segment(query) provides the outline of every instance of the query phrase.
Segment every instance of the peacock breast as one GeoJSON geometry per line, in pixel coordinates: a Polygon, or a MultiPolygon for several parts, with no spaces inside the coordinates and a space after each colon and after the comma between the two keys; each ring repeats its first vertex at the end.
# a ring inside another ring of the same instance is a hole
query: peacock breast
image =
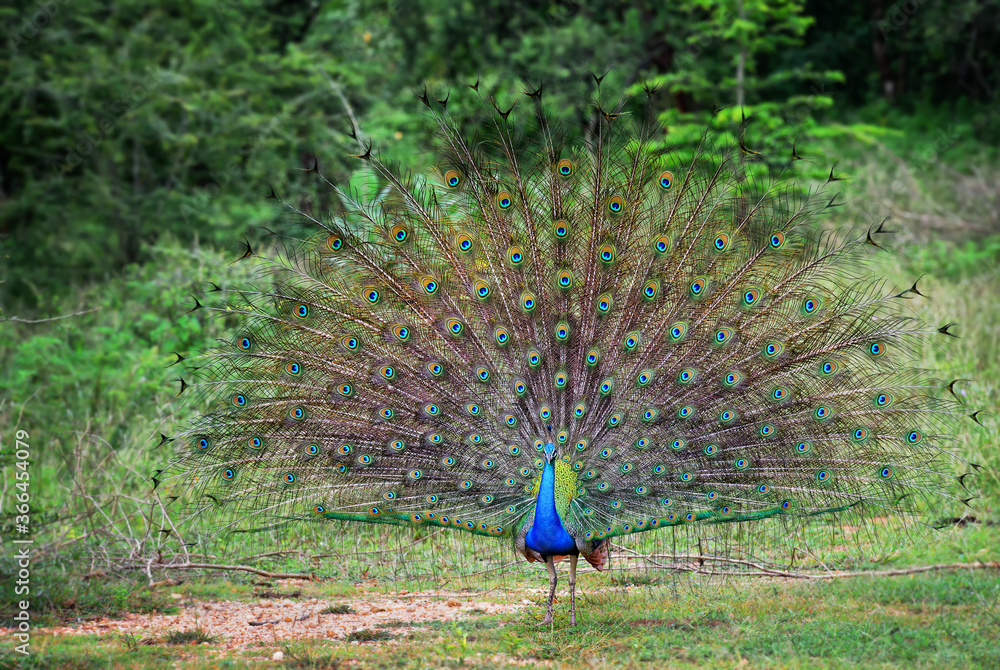
{"type": "Polygon", "coordinates": [[[554,463],[555,476],[554,487],[554,497],[556,510],[561,519],[567,519],[572,498],[576,496],[579,485],[576,472],[572,468],[569,463],[561,459],[556,459],[554,463]]]}

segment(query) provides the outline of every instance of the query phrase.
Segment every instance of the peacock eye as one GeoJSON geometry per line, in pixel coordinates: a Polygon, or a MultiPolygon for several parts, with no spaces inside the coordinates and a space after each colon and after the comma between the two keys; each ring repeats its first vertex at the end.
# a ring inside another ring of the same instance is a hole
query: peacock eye
{"type": "Polygon", "coordinates": [[[533,293],[526,291],[522,293],[520,301],[521,306],[524,311],[529,313],[534,311],[537,305],[537,298],[533,293]]]}
{"type": "Polygon", "coordinates": [[[817,297],[808,297],[802,301],[802,312],[807,315],[815,314],[822,306],[822,300],[817,297]]]}
{"type": "Polygon", "coordinates": [[[468,232],[461,232],[456,235],[455,243],[459,250],[463,252],[467,252],[471,250],[473,246],[473,238],[468,232]]]}
{"type": "Polygon", "coordinates": [[[617,252],[616,248],[610,244],[603,244],[598,250],[598,256],[602,263],[606,264],[610,264],[614,262],[616,258],[617,252]]]}
{"type": "Polygon", "coordinates": [[[396,224],[390,228],[390,237],[396,242],[401,244],[407,240],[409,236],[409,230],[401,224],[396,224]]]}
{"type": "Polygon", "coordinates": [[[439,286],[437,280],[432,277],[428,276],[420,279],[420,284],[425,293],[429,295],[433,295],[438,292],[439,286]]]}
{"type": "Polygon", "coordinates": [[[671,243],[670,239],[666,234],[662,234],[653,239],[653,248],[656,253],[661,255],[666,253],[669,251],[671,243]]]}
{"type": "Polygon", "coordinates": [[[598,297],[597,304],[596,306],[599,314],[608,314],[613,306],[614,303],[611,294],[605,293],[598,297]]]}
{"type": "Polygon", "coordinates": [[[520,246],[514,245],[508,251],[508,259],[511,264],[516,267],[521,265],[524,260],[524,253],[520,246]]]}

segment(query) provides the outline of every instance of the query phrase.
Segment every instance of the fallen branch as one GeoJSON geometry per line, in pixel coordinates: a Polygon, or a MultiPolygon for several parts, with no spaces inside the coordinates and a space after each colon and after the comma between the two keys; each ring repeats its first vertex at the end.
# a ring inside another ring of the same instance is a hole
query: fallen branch
{"type": "Polygon", "coordinates": [[[313,581],[322,581],[321,579],[309,574],[271,572],[248,566],[201,563],[193,563],[187,562],[174,564],[166,563],[151,563],[149,567],[153,569],[164,570],[199,570],[236,571],[246,572],[273,579],[303,579],[313,581]]]}
{"type": "MultiPolygon", "coordinates": [[[[696,574],[719,575],[719,571],[707,570],[697,566],[695,562],[736,564],[751,568],[753,572],[731,573],[736,576],[765,577],[778,577],[790,579],[821,580],[861,577],[887,577],[911,575],[929,572],[967,570],[1000,570],[1000,562],[948,563],[897,569],[865,571],[809,573],[770,568],[764,565],[750,561],[710,556],[698,556],[691,555],[673,557],[687,562],[671,564],[651,563],[657,569],[696,574]]],[[[186,562],[184,563],[151,563],[148,568],[160,570],[186,570],[235,571],[246,572],[273,579],[300,579],[312,581],[326,581],[312,574],[271,572],[250,566],[186,562]]],[[[644,556],[626,556],[618,555],[622,559],[649,559],[644,556]]],[[[517,564],[512,563],[502,567],[509,567],[517,564]]]]}
{"type": "MultiPolygon", "coordinates": [[[[700,556],[696,555],[678,556],[663,555],[654,557],[669,558],[691,562],[687,564],[676,564],[670,565],[652,562],[653,566],[660,569],[688,572],[695,574],[720,574],[715,571],[702,569],[691,564],[696,561],[703,562],[736,564],[752,568],[759,572],[732,573],[741,576],[764,576],[819,580],[870,576],[875,577],[888,577],[917,574],[927,572],[958,570],[1000,569],[1000,562],[951,563],[887,570],[840,572],[831,571],[820,573],[808,573],[770,568],[762,564],[750,561],[711,556],[700,556]]],[[[619,559],[649,559],[655,556],[633,555],[617,555],[619,559]]]]}

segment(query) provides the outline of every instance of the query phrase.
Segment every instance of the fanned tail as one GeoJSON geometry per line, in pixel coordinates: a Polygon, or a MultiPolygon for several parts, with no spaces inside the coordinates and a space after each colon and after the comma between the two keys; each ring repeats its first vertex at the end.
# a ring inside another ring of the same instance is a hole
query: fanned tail
{"type": "Polygon", "coordinates": [[[808,516],[846,511],[863,516],[917,513],[953,497],[955,459],[947,443],[957,404],[935,397],[940,384],[913,368],[913,351],[939,331],[900,313],[897,293],[870,275],[869,255],[878,252],[881,229],[854,236],[819,234],[812,223],[832,202],[820,188],[801,194],[787,171],[765,175],[741,140],[728,145],[707,137],[683,164],[652,135],[652,126],[600,107],[591,133],[571,145],[546,121],[538,89],[532,112],[496,109],[476,141],[467,141],[445,110],[433,114],[445,162],[433,179],[405,175],[369,150],[361,156],[386,188],[376,199],[344,189],[313,170],[346,208],[340,215],[320,217],[284,202],[316,232],[263,259],[275,280],[259,290],[224,290],[225,301],[208,308],[237,323],[230,339],[204,356],[191,389],[210,410],[185,434],[169,476],[186,493],[192,516],[222,510],[234,531],[297,519],[333,519],[405,525],[430,524],[491,536],[515,537],[532,517],[543,443],[552,438],[573,477],[564,522],[574,537],[592,541],[670,525],[808,516]]]}

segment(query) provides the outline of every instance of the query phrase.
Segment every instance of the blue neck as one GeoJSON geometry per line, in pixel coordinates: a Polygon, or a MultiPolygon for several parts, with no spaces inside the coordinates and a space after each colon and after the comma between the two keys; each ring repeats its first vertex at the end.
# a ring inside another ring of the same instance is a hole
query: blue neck
{"type": "Polygon", "coordinates": [[[563,526],[555,506],[555,470],[554,465],[550,462],[545,465],[542,474],[533,523],[527,534],[525,541],[527,547],[544,556],[576,554],[576,543],[563,526]]]}

